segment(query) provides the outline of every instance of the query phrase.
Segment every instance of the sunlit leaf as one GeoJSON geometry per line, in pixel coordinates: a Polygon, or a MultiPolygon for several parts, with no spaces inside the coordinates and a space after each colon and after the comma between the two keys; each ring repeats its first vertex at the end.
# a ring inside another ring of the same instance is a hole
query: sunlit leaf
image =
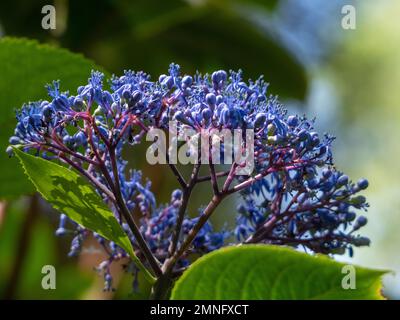
{"type": "Polygon", "coordinates": [[[41,45],[32,40],[9,38],[0,38],[0,47],[0,133],[0,198],[7,198],[17,196],[34,191],[30,183],[25,179],[17,161],[9,160],[5,150],[8,144],[8,140],[11,135],[16,124],[15,117],[15,110],[21,107],[23,103],[47,98],[47,92],[44,86],[54,80],[60,79],[62,91],[76,90],[78,86],[86,83],[92,69],[100,69],[94,63],[80,55],[72,53],[66,50],[46,45],[41,45]]]}
{"type": "Polygon", "coordinates": [[[343,289],[342,284],[343,278],[351,273],[343,269],[344,265],[325,256],[312,256],[287,248],[263,245],[245,245],[247,246],[225,248],[211,253],[197,260],[183,275],[177,282],[172,293],[172,299],[258,299],[382,299],[381,290],[381,276],[386,272],[358,267],[354,267],[355,275],[355,289],[343,289]]]}
{"type": "MultiPolygon", "coordinates": [[[[148,273],[135,254],[129,239],[116,219],[113,214],[98,195],[92,186],[76,173],[64,167],[41,158],[32,156],[17,149],[14,150],[21,163],[26,173],[40,194],[56,209],[65,214],[71,219],[86,228],[97,233],[107,239],[113,241],[126,251],[142,270],[143,272],[148,273]]],[[[147,279],[152,279],[149,275],[147,279]]]]}

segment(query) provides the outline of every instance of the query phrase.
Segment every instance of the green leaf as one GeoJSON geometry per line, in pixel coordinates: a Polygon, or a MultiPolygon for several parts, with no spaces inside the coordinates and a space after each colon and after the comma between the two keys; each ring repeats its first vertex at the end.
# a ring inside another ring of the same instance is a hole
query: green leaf
{"type": "Polygon", "coordinates": [[[343,264],[321,255],[313,256],[287,248],[267,245],[244,245],[246,246],[224,248],[213,252],[197,260],[182,276],[176,283],[172,293],[172,299],[301,299],[382,299],[381,290],[381,276],[387,272],[356,267],[356,289],[342,289],[342,279],[349,273],[342,273],[343,264]]]}
{"type": "Polygon", "coordinates": [[[152,277],[136,256],[129,239],[116,219],[113,214],[88,182],[76,173],[64,167],[41,158],[30,155],[14,147],[14,151],[21,163],[26,173],[38,191],[54,208],[67,215],[68,217],[82,226],[97,233],[107,239],[113,241],[127,252],[135,263],[148,275],[148,280],[153,281],[152,277]]]}
{"type": "MultiPolygon", "coordinates": [[[[252,6],[256,6],[262,9],[266,10],[271,11],[276,8],[278,1],[279,0],[235,0],[231,2],[235,2],[239,4],[252,6]]],[[[212,1],[217,1],[221,3],[223,1],[219,0],[209,0],[212,1]]]]}
{"type": "Polygon", "coordinates": [[[11,38],[0,38],[0,126],[0,198],[11,198],[34,191],[30,183],[23,177],[23,173],[17,161],[9,160],[5,151],[10,137],[16,124],[14,110],[20,108],[23,103],[47,98],[47,92],[44,86],[54,80],[60,79],[62,91],[70,90],[75,92],[78,86],[86,83],[92,69],[101,69],[92,62],[77,54],[72,53],[66,50],[46,45],[41,45],[31,40],[11,38]]]}
{"type": "MultiPolygon", "coordinates": [[[[145,70],[151,74],[156,74],[165,71],[170,62],[175,62],[181,65],[183,73],[193,73],[198,70],[202,73],[211,72],[220,68],[237,70],[242,68],[244,78],[257,78],[261,75],[265,75],[265,80],[271,84],[269,93],[277,94],[281,97],[303,99],[307,91],[307,75],[301,63],[275,38],[251,19],[251,15],[245,15],[240,9],[246,1],[206,1],[196,5],[180,0],[168,1],[169,8],[162,10],[158,7],[159,0],[140,0],[137,8],[126,2],[119,3],[125,16],[126,23],[131,25],[132,35],[132,41],[125,44],[120,50],[122,55],[127,54],[136,63],[141,64],[133,67],[145,70]],[[139,46],[142,50],[133,50],[139,46]]],[[[252,8],[260,6],[257,0],[248,2],[252,8]]]]}

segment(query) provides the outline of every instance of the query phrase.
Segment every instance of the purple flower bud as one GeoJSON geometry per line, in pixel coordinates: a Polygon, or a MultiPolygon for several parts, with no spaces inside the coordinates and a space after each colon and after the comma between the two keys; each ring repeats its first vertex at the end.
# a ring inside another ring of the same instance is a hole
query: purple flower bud
{"type": "Polygon", "coordinates": [[[356,221],[354,225],[353,230],[355,231],[359,229],[367,224],[368,220],[365,216],[359,216],[356,221]]]}
{"type": "Polygon", "coordinates": [[[300,141],[304,141],[308,138],[308,134],[306,130],[304,129],[300,130],[298,133],[298,137],[300,141]]]}
{"type": "Polygon", "coordinates": [[[326,179],[330,178],[332,175],[332,171],[330,169],[326,168],[324,168],[322,172],[323,177],[326,179]]]}
{"type": "Polygon", "coordinates": [[[226,80],[227,79],[227,75],[225,71],[224,70],[221,70],[213,72],[211,77],[213,82],[216,84],[219,84],[222,80],[222,82],[226,80]]]}
{"type": "Polygon", "coordinates": [[[169,76],[166,76],[161,83],[161,84],[169,89],[171,89],[174,85],[174,81],[173,77],[169,76]]]}
{"type": "Polygon", "coordinates": [[[10,146],[6,148],[6,152],[10,158],[11,157],[15,154],[14,153],[13,148],[10,146]]]}
{"type": "Polygon", "coordinates": [[[289,116],[287,121],[288,125],[292,127],[296,127],[299,123],[299,120],[297,116],[289,116]]]}
{"type": "Polygon", "coordinates": [[[190,125],[188,126],[193,126],[193,124],[192,120],[188,118],[188,116],[183,113],[184,112],[178,111],[174,114],[174,119],[185,124],[190,125]]]}
{"type": "Polygon", "coordinates": [[[208,109],[204,109],[202,112],[202,116],[206,121],[210,120],[212,116],[212,112],[211,110],[207,108],[208,109]]]}
{"type": "Polygon", "coordinates": [[[85,134],[83,133],[85,132],[80,131],[74,135],[74,140],[77,145],[82,146],[86,145],[87,143],[87,139],[85,134]]]}
{"type": "Polygon", "coordinates": [[[21,142],[20,138],[16,137],[17,136],[13,136],[9,139],[9,143],[12,145],[16,145],[21,143],[21,142]]]}
{"type": "Polygon", "coordinates": [[[129,89],[125,89],[124,91],[123,89],[122,96],[123,98],[127,100],[128,100],[130,99],[132,95],[129,89]]]}
{"type": "Polygon", "coordinates": [[[187,87],[191,86],[193,82],[193,78],[192,77],[187,75],[188,76],[184,76],[182,79],[182,83],[187,87]]]}
{"type": "Polygon", "coordinates": [[[369,185],[369,184],[368,180],[363,178],[364,179],[360,179],[357,183],[357,186],[362,190],[367,189],[369,185]]]}
{"type": "Polygon", "coordinates": [[[338,179],[336,185],[339,187],[343,186],[348,184],[349,180],[348,176],[346,175],[341,175],[338,179]]]}
{"type": "Polygon", "coordinates": [[[140,91],[136,90],[132,93],[131,103],[133,104],[133,105],[139,102],[142,97],[142,93],[140,91]]]}
{"type": "Polygon", "coordinates": [[[209,106],[214,106],[216,103],[217,102],[215,94],[211,93],[208,93],[206,96],[206,100],[207,104],[211,105],[209,106]]]}
{"type": "Polygon", "coordinates": [[[350,222],[355,220],[356,216],[357,215],[353,212],[347,212],[345,215],[345,220],[350,222]]]}
{"type": "Polygon", "coordinates": [[[257,128],[264,126],[267,118],[267,115],[264,113],[259,113],[255,118],[254,123],[254,127],[257,128]]]}
{"type": "Polygon", "coordinates": [[[182,190],[178,189],[177,189],[175,190],[174,190],[171,196],[171,199],[174,200],[180,200],[182,197],[182,190]]]}
{"type": "Polygon", "coordinates": [[[73,107],[75,110],[82,110],[84,106],[84,102],[82,98],[78,97],[77,96],[74,100],[73,107]]]}

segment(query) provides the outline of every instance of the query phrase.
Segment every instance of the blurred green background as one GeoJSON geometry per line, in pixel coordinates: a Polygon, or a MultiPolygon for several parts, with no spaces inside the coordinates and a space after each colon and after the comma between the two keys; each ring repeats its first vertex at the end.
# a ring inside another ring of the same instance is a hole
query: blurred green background
{"type": "MultiPolygon", "coordinates": [[[[109,73],[121,74],[125,69],[143,70],[155,76],[165,72],[172,61],[181,64],[184,73],[208,72],[218,68],[243,69],[245,78],[255,78],[262,73],[270,85],[270,94],[277,94],[292,112],[306,113],[309,117],[318,116],[317,127],[321,133],[327,131],[336,135],[335,150],[337,167],[356,179],[366,176],[370,181],[370,187],[366,193],[371,205],[368,215],[369,223],[363,232],[372,239],[371,248],[357,249],[353,259],[342,257],[338,259],[368,266],[400,271],[400,239],[399,188],[400,168],[398,163],[400,130],[400,92],[397,88],[400,84],[400,19],[400,3],[395,0],[372,1],[330,0],[167,0],[90,0],[86,1],[68,0],[44,1],[15,0],[0,2],[0,36],[26,37],[82,54],[109,73]],[[52,3],[56,9],[57,29],[45,30],[41,28],[42,6],[52,3]],[[356,9],[356,30],[342,29],[342,6],[351,4],[356,9]]],[[[90,248],[78,258],[68,258],[69,241],[53,236],[59,217],[37,196],[31,195],[32,188],[24,177],[10,177],[10,173],[16,166],[15,159],[8,160],[3,153],[0,158],[0,246],[0,297],[25,299],[34,298],[44,299],[145,298],[145,287],[140,294],[131,294],[131,282],[121,271],[121,265],[116,265],[113,271],[119,284],[115,293],[102,293],[102,279],[93,271],[93,267],[104,258],[90,239],[85,247],[90,248]],[[41,267],[47,264],[55,265],[57,270],[57,290],[46,291],[41,288],[41,267]]],[[[159,203],[167,201],[171,190],[175,187],[172,175],[161,167],[151,168],[134,155],[141,154],[134,150],[129,156],[134,164],[143,168],[144,174],[152,180],[159,203]]],[[[6,92],[0,95],[0,134],[1,150],[5,149],[14,124],[11,109],[21,107],[12,103],[6,92]]],[[[389,275],[385,280],[385,294],[391,299],[400,299],[400,276],[389,275]]],[[[214,223],[219,227],[234,220],[234,203],[228,203],[217,212],[214,223]]],[[[192,211],[207,200],[208,192],[202,188],[192,203],[192,211]]],[[[14,85],[20,90],[24,90],[22,80],[14,85]]]]}

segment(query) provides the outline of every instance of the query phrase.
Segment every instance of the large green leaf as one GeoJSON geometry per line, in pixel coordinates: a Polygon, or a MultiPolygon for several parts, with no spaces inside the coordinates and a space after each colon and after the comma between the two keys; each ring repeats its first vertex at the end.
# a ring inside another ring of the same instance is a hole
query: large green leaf
{"type": "Polygon", "coordinates": [[[64,167],[41,158],[30,155],[15,148],[14,151],[21,163],[26,173],[38,191],[54,208],[65,214],[71,219],[86,228],[96,232],[105,238],[114,242],[124,249],[145,273],[148,274],[148,279],[152,280],[151,276],[136,256],[129,239],[116,219],[113,214],[88,182],[76,173],[64,167]]]}
{"type": "Polygon", "coordinates": [[[263,245],[248,245],[244,246],[224,248],[209,254],[197,260],[183,275],[177,282],[172,293],[172,299],[324,299],[382,299],[381,290],[381,276],[386,272],[356,267],[356,289],[343,289],[341,283],[346,274],[342,273],[343,264],[335,261],[325,256],[312,256],[287,248],[263,245]]]}
{"type": "Polygon", "coordinates": [[[14,110],[21,107],[23,103],[47,98],[47,92],[44,86],[54,80],[61,79],[61,89],[66,90],[76,91],[77,87],[87,82],[91,69],[99,69],[94,63],[80,55],[72,53],[66,50],[46,45],[41,45],[32,40],[9,38],[0,38],[0,150],[0,198],[9,198],[33,191],[31,184],[25,179],[17,161],[9,160],[5,151],[10,137],[16,124],[14,110]]]}

